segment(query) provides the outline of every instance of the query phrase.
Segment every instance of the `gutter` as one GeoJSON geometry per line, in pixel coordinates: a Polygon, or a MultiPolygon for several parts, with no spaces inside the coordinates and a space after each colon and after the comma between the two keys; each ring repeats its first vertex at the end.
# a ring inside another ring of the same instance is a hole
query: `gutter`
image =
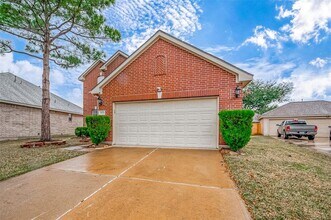
{"type": "Polygon", "coordinates": [[[263,116],[259,117],[259,120],[266,118],[264,119],[273,119],[278,118],[282,119],[293,118],[308,117],[312,118],[315,117],[322,117],[331,118],[331,115],[303,115],[297,116],[299,115],[295,115],[291,116],[263,116]]]}

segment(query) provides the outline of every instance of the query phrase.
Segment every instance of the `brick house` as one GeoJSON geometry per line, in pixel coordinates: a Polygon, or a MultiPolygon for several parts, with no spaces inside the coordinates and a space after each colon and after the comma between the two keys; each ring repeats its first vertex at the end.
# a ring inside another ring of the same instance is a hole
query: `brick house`
{"type": "MultiPolygon", "coordinates": [[[[0,140],[13,139],[32,137],[39,137],[41,132],[41,108],[42,92],[41,88],[11,73],[0,73],[0,121],[1,125],[0,132],[0,140]]],[[[75,128],[83,125],[83,121],[82,108],[56,95],[51,93],[51,109],[50,113],[51,121],[51,135],[74,135],[75,128]]]]}
{"type": "Polygon", "coordinates": [[[84,86],[83,104],[84,108],[84,116],[91,114],[91,109],[98,108],[100,113],[110,116],[112,120],[112,129],[107,140],[118,146],[125,145],[130,145],[196,148],[217,148],[222,141],[219,131],[218,112],[222,109],[242,109],[242,96],[235,96],[235,91],[244,87],[253,79],[252,75],[226,62],[176,38],[161,31],[158,31],[130,56],[117,54],[124,54],[118,51],[108,62],[98,61],[80,76],[84,86]]]}

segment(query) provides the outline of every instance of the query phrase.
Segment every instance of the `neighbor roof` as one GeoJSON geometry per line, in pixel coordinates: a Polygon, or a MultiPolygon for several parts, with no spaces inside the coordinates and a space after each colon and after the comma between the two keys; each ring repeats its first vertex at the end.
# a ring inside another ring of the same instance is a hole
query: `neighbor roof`
{"type": "Polygon", "coordinates": [[[160,38],[167,41],[192,53],[202,58],[227,70],[236,76],[238,82],[244,82],[242,83],[247,84],[253,79],[253,75],[225,61],[219,58],[199,49],[168,34],[160,30],[159,30],[148,40],[140,47],[125,61],[109,75],[94,88],[91,92],[93,94],[102,93],[102,88],[106,85],[126,67],[155,42],[160,38]]]}
{"type": "Polygon", "coordinates": [[[297,118],[299,117],[303,117],[316,116],[314,117],[322,116],[326,116],[330,117],[331,115],[331,102],[329,101],[317,100],[319,101],[311,101],[291,102],[286,104],[268,112],[264,113],[260,118],[280,118],[293,117],[297,118]]]}
{"type": "MultiPolygon", "coordinates": [[[[5,103],[24,106],[37,108],[41,108],[42,104],[42,90],[40,87],[33,84],[19,77],[18,77],[11,73],[6,72],[4,73],[0,73],[0,103],[5,103]]],[[[51,110],[82,115],[82,108],[56,95],[52,93],[50,95],[50,106],[51,110]]]]}

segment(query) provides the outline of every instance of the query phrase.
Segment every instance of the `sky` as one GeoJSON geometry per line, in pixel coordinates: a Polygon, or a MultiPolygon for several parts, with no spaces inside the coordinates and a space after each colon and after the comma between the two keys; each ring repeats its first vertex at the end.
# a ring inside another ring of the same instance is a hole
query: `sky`
{"type": "MultiPolygon", "coordinates": [[[[253,74],[256,80],[271,80],[277,82],[293,82],[294,90],[291,96],[291,101],[312,100],[331,100],[331,0],[325,0],[262,0],[156,0],[152,1],[144,0],[117,0],[115,4],[103,12],[108,24],[118,29],[122,35],[122,40],[118,43],[107,43],[103,48],[109,57],[119,49],[130,55],[134,51],[158,30],[160,29],[227,61],[253,74]]],[[[66,71],[52,64],[51,71],[51,92],[56,94],[82,107],[82,84],[77,78],[91,64],[87,64],[66,71]]],[[[37,85],[41,85],[42,70],[40,61],[27,56],[16,54],[7,54],[0,57],[0,71],[9,71],[37,85]]],[[[15,47],[19,48],[24,46],[24,41],[0,32],[0,38],[11,39],[15,47]]]]}

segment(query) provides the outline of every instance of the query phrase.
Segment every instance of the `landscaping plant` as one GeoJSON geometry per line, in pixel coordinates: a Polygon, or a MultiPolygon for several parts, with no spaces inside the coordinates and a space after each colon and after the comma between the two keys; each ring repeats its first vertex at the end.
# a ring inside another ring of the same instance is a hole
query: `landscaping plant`
{"type": "Polygon", "coordinates": [[[106,139],[106,137],[107,137],[111,127],[110,123],[110,119],[108,116],[104,116],[99,115],[95,116],[87,116],[86,118],[86,122],[89,134],[90,137],[92,142],[97,145],[106,139]]]}
{"type": "Polygon", "coordinates": [[[252,110],[224,110],[219,113],[220,121],[220,128],[222,136],[225,142],[233,151],[237,151],[244,147],[250,140],[252,129],[252,124],[254,113],[252,110]]]}
{"type": "Polygon", "coordinates": [[[86,136],[84,137],[89,137],[89,135],[88,128],[86,127],[77,127],[75,130],[75,134],[77,137],[81,137],[86,136]]]}

